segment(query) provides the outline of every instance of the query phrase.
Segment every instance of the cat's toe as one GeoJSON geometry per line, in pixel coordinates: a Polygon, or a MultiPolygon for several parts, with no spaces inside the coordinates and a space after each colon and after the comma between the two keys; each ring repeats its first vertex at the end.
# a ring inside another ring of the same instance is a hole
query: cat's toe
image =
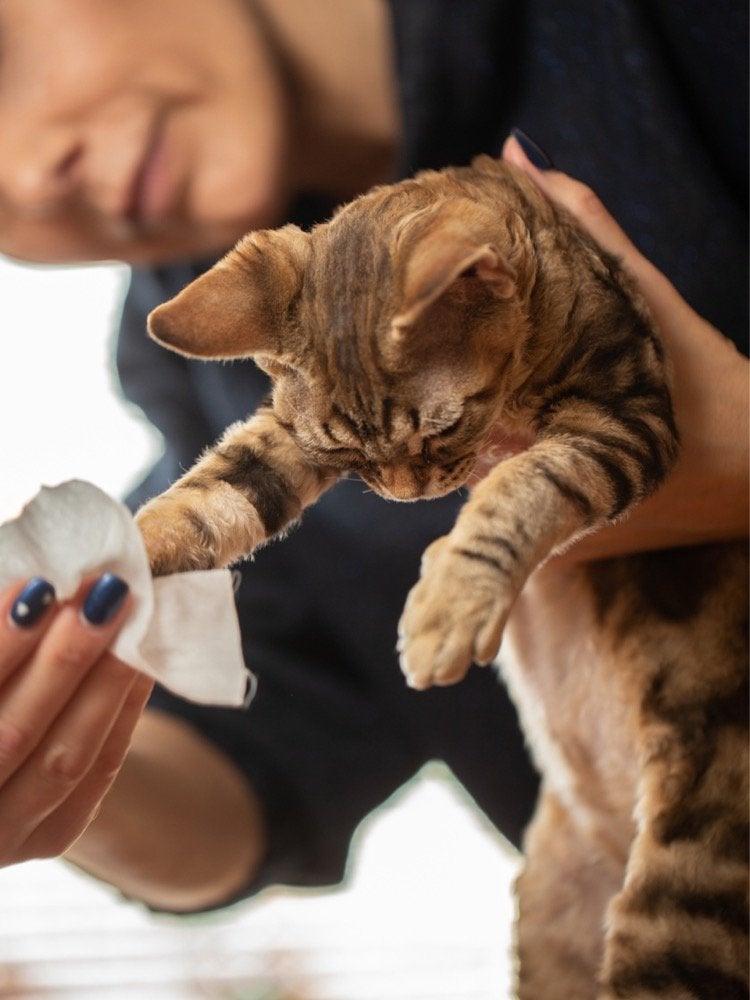
{"type": "Polygon", "coordinates": [[[438,686],[446,686],[458,683],[465,677],[472,663],[473,635],[454,624],[453,628],[441,634],[433,655],[432,671],[433,683],[438,686]]]}
{"type": "Polygon", "coordinates": [[[484,624],[478,628],[474,644],[473,660],[483,667],[493,661],[497,655],[500,647],[502,636],[508,616],[508,610],[503,606],[488,616],[484,624]]]}
{"type": "Polygon", "coordinates": [[[413,690],[422,691],[427,690],[433,686],[432,676],[430,671],[421,671],[413,670],[405,665],[402,659],[402,668],[406,681],[408,687],[413,690]]]}
{"type": "Polygon", "coordinates": [[[463,636],[452,630],[446,633],[440,630],[430,630],[409,640],[402,636],[399,646],[401,668],[410,687],[417,690],[424,690],[432,686],[446,686],[459,682],[466,674],[471,663],[471,641],[469,637],[463,636]]]}
{"type": "Polygon", "coordinates": [[[432,667],[430,653],[419,640],[411,641],[402,626],[399,631],[399,641],[397,646],[400,666],[409,687],[415,690],[425,690],[432,686],[432,667]]]}
{"type": "Polygon", "coordinates": [[[409,686],[418,690],[424,690],[432,686],[447,686],[460,682],[466,675],[472,663],[482,666],[489,664],[497,654],[508,613],[504,607],[474,623],[469,614],[456,621],[446,612],[439,623],[422,621],[415,628],[416,607],[412,604],[408,620],[400,625],[398,649],[401,667],[409,686]]]}

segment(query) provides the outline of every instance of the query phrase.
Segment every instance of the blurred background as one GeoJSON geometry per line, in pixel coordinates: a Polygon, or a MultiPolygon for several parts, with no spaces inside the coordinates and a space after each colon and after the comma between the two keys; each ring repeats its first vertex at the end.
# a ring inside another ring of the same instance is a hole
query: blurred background
{"type": "MultiPolygon", "coordinates": [[[[434,763],[363,825],[356,841],[345,886],[325,893],[273,890],[221,914],[180,919],[155,916],[58,861],[33,862],[0,871],[0,998],[74,1000],[192,1000],[197,997],[236,1000],[492,1000],[509,995],[509,955],[513,917],[512,886],[518,860],[443,766],[434,763]]],[[[114,327],[128,272],[121,266],[61,268],[26,267],[0,260],[0,522],[13,518],[41,486],[83,477],[119,498],[160,450],[155,434],[119,397],[111,362],[114,327]]]]}

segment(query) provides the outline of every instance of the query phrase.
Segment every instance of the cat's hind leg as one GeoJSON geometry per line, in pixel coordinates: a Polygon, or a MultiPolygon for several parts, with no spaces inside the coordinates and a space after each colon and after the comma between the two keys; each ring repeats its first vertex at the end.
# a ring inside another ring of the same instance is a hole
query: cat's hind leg
{"type": "Polygon", "coordinates": [[[654,719],[644,732],[643,753],[645,760],[639,808],[640,831],[633,844],[624,889],[613,902],[609,915],[601,1000],[748,1000],[748,876],[747,691],[741,688],[694,711],[676,712],[660,691],[650,691],[654,719]]]}
{"type": "Polygon", "coordinates": [[[537,810],[526,836],[524,868],[517,882],[518,916],[516,935],[518,954],[517,1000],[594,1000],[597,995],[598,972],[603,954],[603,919],[607,904],[622,884],[623,867],[603,845],[599,845],[578,826],[555,794],[547,789],[542,792],[537,810]]]}

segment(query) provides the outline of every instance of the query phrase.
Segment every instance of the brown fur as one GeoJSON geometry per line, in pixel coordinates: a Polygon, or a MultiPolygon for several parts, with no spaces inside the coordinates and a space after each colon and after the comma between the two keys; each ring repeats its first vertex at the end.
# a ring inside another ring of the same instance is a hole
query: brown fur
{"type": "Polygon", "coordinates": [[[429,173],[361,197],[308,234],[292,226],[248,235],[221,263],[151,315],[150,330],[161,343],[194,357],[254,357],[273,379],[273,396],[252,418],[233,427],[170,491],[147,504],[138,519],[155,573],[228,564],[283,531],[340,476],[353,471],[384,496],[404,501],[441,495],[465,483],[493,427],[530,438],[531,447],[496,465],[472,492],[450,534],[430,545],[400,623],[399,646],[407,681],[416,688],[459,681],[472,661],[487,663],[495,656],[513,605],[504,669],[544,777],[542,798],[527,841],[527,866],[519,884],[520,998],[746,997],[747,755],[745,550],[730,545],[617,559],[555,575],[533,569],[580,534],[620,516],[660,485],[678,450],[663,349],[646,309],[619,265],[512,167],[482,156],[469,167],[429,173]]]}

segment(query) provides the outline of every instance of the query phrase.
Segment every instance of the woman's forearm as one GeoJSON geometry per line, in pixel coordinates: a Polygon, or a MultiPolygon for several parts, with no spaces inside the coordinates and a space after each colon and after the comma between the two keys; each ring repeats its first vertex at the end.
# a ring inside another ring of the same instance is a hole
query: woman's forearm
{"type": "Polygon", "coordinates": [[[140,721],[127,759],[94,820],[67,853],[66,858],[80,868],[119,889],[124,894],[159,909],[184,912],[220,905],[249,882],[265,851],[265,833],[262,812],[245,779],[226,758],[185,723],[161,713],[147,712],[140,721]]]}

